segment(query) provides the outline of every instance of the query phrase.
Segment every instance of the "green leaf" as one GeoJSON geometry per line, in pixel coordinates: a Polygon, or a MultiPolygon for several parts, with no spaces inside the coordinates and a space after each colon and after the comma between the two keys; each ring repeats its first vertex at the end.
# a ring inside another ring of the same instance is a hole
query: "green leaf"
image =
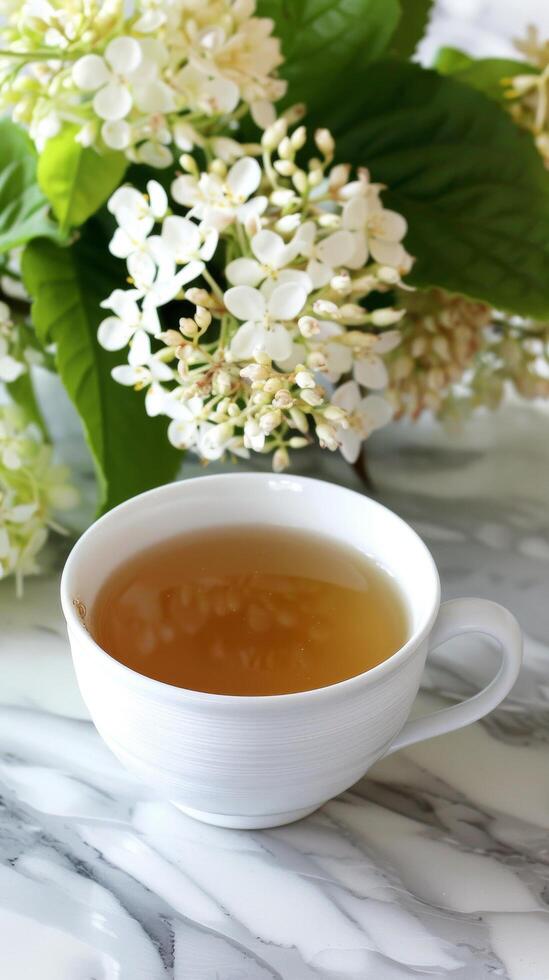
{"type": "Polygon", "coordinates": [[[168,443],[166,432],[166,419],[146,417],[142,396],[116,383],[111,377],[111,369],[121,358],[102,349],[96,339],[97,326],[105,314],[98,305],[122,279],[117,264],[107,252],[107,242],[94,222],[89,222],[78,242],[68,250],[45,241],[34,242],[24,251],[23,270],[26,285],[33,298],[33,320],[41,341],[54,340],[57,348],[57,367],[62,380],[80,415],[86,436],[95,461],[100,487],[100,508],[103,512],[137,493],[174,479],[181,463],[181,454],[168,443]]]}
{"type": "Polygon", "coordinates": [[[14,381],[7,384],[7,388],[10,396],[15,403],[24,411],[28,421],[33,423],[38,426],[47,439],[48,435],[45,423],[37,401],[31,376],[28,369],[14,381]]]}
{"type": "Polygon", "coordinates": [[[385,205],[405,215],[409,225],[406,246],[416,259],[410,280],[421,287],[435,285],[486,301],[505,310],[544,319],[549,313],[549,179],[529,134],[520,130],[498,104],[466,85],[411,64],[382,62],[365,69],[360,78],[361,103],[350,106],[339,103],[326,111],[327,122],[338,136],[338,158],[369,167],[374,180],[389,185],[383,196],[385,205]]]}
{"type": "Polygon", "coordinates": [[[350,90],[354,85],[353,74],[358,66],[365,65],[381,56],[386,49],[399,17],[398,0],[258,0],[257,11],[259,16],[272,18],[275,23],[274,34],[281,39],[285,61],[279,72],[289,82],[285,105],[305,101],[312,116],[322,108],[325,97],[329,95],[334,78],[343,75],[350,90]]]}
{"type": "Polygon", "coordinates": [[[441,75],[450,75],[455,79],[482,92],[491,98],[503,103],[507,101],[505,97],[505,87],[502,83],[503,79],[511,78],[517,75],[538,74],[539,70],[528,63],[509,59],[496,58],[475,60],[465,53],[450,47],[446,47],[439,50],[434,66],[441,75]]]}
{"type": "Polygon", "coordinates": [[[0,253],[23,244],[38,236],[56,238],[60,237],[58,228],[48,215],[49,205],[38,185],[36,175],[36,156],[33,145],[24,131],[10,120],[6,118],[0,120],[0,253]]]}
{"type": "Polygon", "coordinates": [[[396,57],[407,59],[412,57],[418,44],[424,35],[428,24],[430,11],[434,0],[400,0],[401,16],[390,45],[390,54],[396,57]]]}
{"type": "Polygon", "coordinates": [[[125,156],[119,152],[108,152],[100,155],[92,148],[82,146],[75,138],[79,127],[69,126],[63,128],[59,134],[48,141],[40,156],[38,164],[38,183],[51,204],[53,211],[63,230],[79,226],[98,210],[120,183],[124,175],[127,163],[125,156]]]}

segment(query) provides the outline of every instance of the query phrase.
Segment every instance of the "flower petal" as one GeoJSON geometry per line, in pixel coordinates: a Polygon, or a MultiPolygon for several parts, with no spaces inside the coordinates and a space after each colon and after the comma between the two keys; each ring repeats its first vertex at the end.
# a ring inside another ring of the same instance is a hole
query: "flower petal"
{"type": "Polygon", "coordinates": [[[253,121],[259,128],[264,130],[275,122],[276,116],[276,112],[272,103],[265,99],[259,99],[251,102],[250,106],[250,110],[253,121]]]}
{"type": "Polygon", "coordinates": [[[154,383],[148,388],[145,398],[145,406],[146,412],[149,417],[155,417],[164,413],[165,402],[167,393],[163,387],[160,384],[154,383]]]}
{"type": "Polygon", "coordinates": [[[391,242],[371,237],[370,240],[370,249],[372,257],[380,264],[387,265],[398,269],[403,263],[406,256],[406,252],[403,246],[398,242],[391,242]]]}
{"type": "Polygon", "coordinates": [[[168,198],[165,190],[159,182],[155,180],[150,180],[147,184],[147,191],[149,198],[151,212],[156,219],[160,219],[165,215],[168,208],[168,198]]]}
{"type": "Polygon", "coordinates": [[[400,241],[405,235],[407,231],[407,223],[404,217],[398,213],[388,209],[384,209],[379,212],[374,212],[375,234],[376,238],[380,238],[389,241],[400,241]]]}
{"type": "Polygon", "coordinates": [[[268,304],[269,313],[274,317],[281,320],[289,320],[297,316],[302,309],[307,299],[307,292],[303,287],[293,282],[289,282],[276,287],[269,299],[268,304]]]}
{"type": "Polygon", "coordinates": [[[348,412],[352,413],[360,405],[361,399],[361,394],[358,384],[354,381],[348,381],[339,387],[334,393],[331,399],[332,403],[348,412]]]}
{"type": "Polygon", "coordinates": [[[151,349],[149,336],[144,330],[140,329],[135,332],[131,343],[128,358],[128,363],[132,366],[140,366],[148,364],[151,358],[151,349]]]}
{"type": "Polygon", "coordinates": [[[126,258],[134,252],[136,247],[134,242],[124,228],[117,228],[109,244],[109,251],[118,258],[126,258]]]}
{"type": "Polygon", "coordinates": [[[375,342],[375,352],[378,354],[384,354],[389,352],[396,348],[402,341],[402,334],[397,330],[390,330],[378,336],[375,342]]]}
{"type": "Polygon", "coordinates": [[[349,231],[341,230],[335,232],[317,244],[316,253],[318,259],[333,268],[344,265],[353,256],[355,248],[354,236],[349,231]]]}
{"type": "Polygon", "coordinates": [[[127,87],[119,83],[111,82],[99,90],[94,97],[93,104],[94,111],[101,119],[114,121],[122,119],[128,114],[132,107],[132,98],[127,87]]]}
{"type": "Polygon", "coordinates": [[[133,327],[119,318],[113,316],[105,319],[100,323],[97,336],[100,344],[104,349],[111,351],[120,350],[128,344],[134,331],[133,327]]]}
{"type": "Polygon", "coordinates": [[[334,273],[333,268],[323,262],[319,262],[316,258],[310,258],[307,267],[307,274],[315,290],[321,288],[327,284],[328,284],[334,273]]]}
{"type": "Polygon", "coordinates": [[[274,269],[278,269],[284,264],[283,260],[286,247],[284,241],[281,236],[270,230],[264,229],[253,236],[251,243],[252,250],[257,260],[263,264],[271,267],[274,269]]]}
{"type": "Polygon", "coordinates": [[[142,84],[132,85],[133,96],[135,103],[141,112],[148,114],[160,114],[172,112],[176,108],[173,93],[167,84],[158,79],[152,79],[142,84]]]}
{"type": "Polygon", "coordinates": [[[392,418],[394,413],[393,406],[384,398],[374,395],[369,395],[360,402],[359,413],[364,422],[365,428],[369,427],[370,431],[381,427],[388,423],[392,418]]]}
{"type": "Polygon", "coordinates": [[[8,383],[17,379],[25,370],[25,366],[10,355],[5,355],[0,358],[0,380],[8,383]]]}
{"type": "Polygon", "coordinates": [[[124,36],[113,39],[107,46],[105,53],[105,59],[114,71],[120,74],[127,74],[133,72],[139,65],[142,59],[142,52],[139,42],[133,38],[124,36]]]}
{"type": "Polygon", "coordinates": [[[375,354],[367,354],[359,358],[355,361],[353,373],[356,380],[363,386],[368,388],[377,389],[386,387],[388,380],[388,376],[386,366],[379,356],[375,354]]]}
{"type": "Polygon", "coordinates": [[[126,386],[132,386],[142,379],[143,371],[138,367],[136,367],[128,365],[119,365],[114,367],[111,372],[113,379],[119,383],[126,386]]]}
{"type": "Polygon", "coordinates": [[[291,356],[293,348],[292,337],[286,328],[281,324],[275,324],[270,330],[266,331],[265,344],[265,350],[274,361],[283,361],[291,356]]]}
{"type": "Polygon", "coordinates": [[[246,285],[238,285],[231,288],[224,293],[224,301],[227,308],[232,315],[241,320],[261,320],[265,314],[266,306],[264,298],[258,290],[246,285]]]}
{"type": "Polygon", "coordinates": [[[254,287],[258,285],[264,277],[264,273],[259,263],[253,259],[241,257],[230,262],[227,266],[225,271],[227,280],[234,286],[243,285],[254,287]]]}
{"type": "Polygon", "coordinates": [[[163,223],[161,236],[162,240],[171,251],[178,262],[186,262],[197,253],[201,243],[200,233],[197,224],[187,218],[173,215],[166,218],[163,223]]]}
{"type": "Polygon", "coordinates": [[[338,431],[338,437],[340,445],[340,451],[344,459],[350,464],[354,464],[360,455],[362,440],[359,434],[353,430],[347,430],[340,428],[338,431]]]}
{"type": "Polygon", "coordinates": [[[83,91],[95,91],[108,83],[111,76],[108,68],[103,58],[96,54],[88,54],[77,60],[73,66],[72,71],[72,78],[77,88],[83,91]]]}
{"type": "Polygon", "coordinates": [[[257,160],[251,157],[243,157],[236,162],[230,169],[227,178],[227,184],[232,193],[244,202],[258,188],[261,178],[261,169],[257,160]]]}
{"type": "Polygon", "coordinates": [[[197,431],[197,427],[196,422],[189,420],[181,420],[177,419],[171,421],[168,427],[167,435],[170,442],[175,448],[191,448],[195,442],[197,431]]]}
{"type": "Polygon", "coordinates": [[[313,284],[308,274],[300,270],[291,268],[283,269],[274,276],[267,278],[261,285],[260,290],[267,301],[277,287],[286,283],[294,283],[303,288],[308,294],[313,288],[313,284]]]}
{"type": "Polygon", "coordinates": [[[262,324],[253,321],[249,321],[242,324],[232,339],[230,347],[232,356],[238,360],[247,360],[253,357],[255,349],[265,349],[265,339],[266,331],[262,324]]]}
{"type": "Polygon", "coordinates": [[[249,200],[240,206],[237,211],[237,216],[240,223],[245,224],[249,219],[263,214],[267,207],[268,203],[267,197],[260,195],[249,200]]]}
{"type": "Polygon", "coordinates": [[[117,150],[124,150],[129,146],[131,138],[131,127],[124,119],[113,121],[108,121],[104,122],[101,128],[101,135],[104,142],[110,149],[117,150]]]}
{"type": "Polygon", "coordinates": [[[148,289],[152,284],[156,274],[156,267],[154,262],[150,255],[142,251],[135,251],[127,258],[127,266],[129,275],[140,289],[148,289]]]}
{"type": "Polygon", "coordinates": [[[366,235],[360,231],[354,232],[354,250],[351,257],[346,262],[347,267],[351,269],[361,269],[366,263],[369,255],[368,246],[368,241],[366,235]]]}
{"type": "Polygon", "coordinates": [[[330,381],[337,382],[341,376],[351,370],[353,358],[351,349],[340,343],[331,343],[326,346],[325,351],[328,365],[326,373],[330,381]]]}
{"type": "Polygon", "coordinates": [[[307,256],[311,254],[312,247],[316,238],[317,229],[314,221],[307,221],[299,227],[292,241],[295,246],[298,253],[302,255],[307,256]]]}
{"type": "Polygon", "coordinates": [[[202,259],[209,261],[215,253],[219,240],[219,233],[216,228],[208,227],[201,227],[203,239],[203,243],[200,248],[199,253],[202,259]]]}
{"type": "Polygon", "coordinates": [[[366,199],[362,196],[357,195],[351,198],[343,207],[342,220],[344,228],[353,231],[363,230],[369,215],[369,209],[366,199]]]}
{"type": "Polygon", "coordinates": [[[107,206],[109,211],[116,216],[120,210],[122,210],[137,214],[143,209],[144,201],[144,197],[142,193],[132,186],[123,185],[114,192],[109,199],[107,206]]]}

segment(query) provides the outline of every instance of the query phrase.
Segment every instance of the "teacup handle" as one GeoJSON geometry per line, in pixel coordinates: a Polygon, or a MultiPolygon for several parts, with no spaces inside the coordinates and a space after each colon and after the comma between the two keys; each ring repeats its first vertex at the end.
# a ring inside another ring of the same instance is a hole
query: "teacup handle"
{"type": "Polygon", "coordinates": [[[483,717],[498,705],[513,687],[519,672],[522,656],[522,635],[515,617],[503,606],[488,600],[473,598],[461,598],[443,603],[429,642],[430,651],[449,639],[465,633],[483,633],[494,638],[501,648],[502,662],[498,673],[484,689],[463,702],[407,722],[385,754],[390,754],[413,743],[461,728],[483,717]]]}

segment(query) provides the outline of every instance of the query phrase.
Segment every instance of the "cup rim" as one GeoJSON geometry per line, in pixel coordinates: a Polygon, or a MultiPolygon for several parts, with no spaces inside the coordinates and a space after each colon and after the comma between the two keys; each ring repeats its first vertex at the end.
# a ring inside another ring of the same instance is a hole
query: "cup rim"
{"type": "Polygon", "coordinates": [[[439,610],[441,589],[437,566],[430,551],[418,533],[394,511],[377,501],[350,488],[316,478],[283,474],[249,472],[206,474],[159,486],[132,497],[113,508],[90,525],[73,545],[63,568],[60,585],[61,605],[69,632],[75,628],[80,639],[98,655],[127,676],[135,684],[141,684],[176,699],[179,695],[187,701],[206,702],[222,705],[257,706],[329,696],[358,686],[367,682],[374,682],[397,669],[407,660],[430,633],[439,610]],[[402,646],[384,661],[357,674],[330,685],[282,694],[260,695],[234,695],[198,691],[173,685],[141,673],[118,660],[102,648],[88,631],[77,612],[70,593],[70,581],[75,565],[80,559],[80,552],[99,527],[123,511],[153,496],[176,493],[183,487],[205,480],[216,480],[222,483],[239,480],[259,483],[292,481],[302,485],[327,487],[343,494],[359,497],[366,505],[386,514],[415,538],[418,545],[424,553],[433,574],[435,593],[430,611],[402,646]]]}

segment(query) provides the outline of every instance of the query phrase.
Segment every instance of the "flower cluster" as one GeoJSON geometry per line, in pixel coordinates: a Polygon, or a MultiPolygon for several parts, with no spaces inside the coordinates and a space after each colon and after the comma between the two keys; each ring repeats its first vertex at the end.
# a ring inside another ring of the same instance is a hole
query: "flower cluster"
{"type": "Polygon", "coordinates": [[[114,368],[113,375],[120,383],[146,389],[145,408],[150,415],[164,414],[171,419],[167,435],[175,446],[193,450],[206,459],[220,458],[224,453],[274,452],[273,465],[278,471],[288,466],[288,450],[306,445],[314,432],[323,448],[340,449],[350,462],[357,458],[362,440],[391,417],[392,409],[381,393],[389,380],[384,358],[400,341],[399,330],[387,329],[399,321],[404,311],[380,305],[384,294],[398,286],[412,263],[402,244],[407,225],[400,215],[383,207],[380,185],[372,184],[365,169],[354,175],[346,164],[333,165],[334,141],[327,129],[314,133],[318,155],[303,165],[298,160],[307,140],[307,132],[291,112],[264,130],[260,162],[252,156],[239,157],[230,167],[219,156],[201,173],[193,156],[182,154],[181,171],[171,186],[172,202],[157,181],[149,181],[146,195],[127,185],[115,192],[108,205],[118,225],[109,248],[126,261],[131,287],[116,290],[101,304],[112,313],[99,325],[99,342],[110,351],[129,347],[128,363],[114,368]]]}
{"type": "Polygon", "coordinates": [[[503,81],[506,87],[505,95],[508,100],[511,114],[516,123],[532,133],[537,147],[547,167],[549,168],[549,41],[541,42],[536,28],[530,27],[524,40],[515,41],[516,48],[526,56],[530,64],[536,67],[539,71],[520,74],[503,81]]]}
{"type": "Polygon", "coordinates": [[[67,469],[53,463],[51,447],[45,444],[42,434],[36,426],[28,423],[23,412],[14,405],[0,405],[0,578],[13,573],[20,593],[23,576],[37,571],[36,557],[46,541],[49,528],[61,529],[55,522],[54,513],[75,506],[77,492],[69,485],[67,469]]]}
{"type": "Polygon", "coordinates": [[[138,0],[128,8],[122,0],[33,0],[29,3],[13,5],[0,32],[0,108],[13,108],[13,118],[27,126],[39,149],[68,122],[78,127],[77,139],[84,144],[124,151],[128,158],[160,168],[172,163],[172,145],[187,151],[229,126],[249,107],[258,125],[265,126],[275,118],[271,104],[285,93],[285,83],[274,75],[282,60],[279,41],[272,36],[272,20],[254,17],[256,0],[138,0]]]}
{"type": "Polygon", "coordinates": [[[527,321],[522,318],[498,313],[485,304],[434,289],[424,292],[402,292],[401,302],[407,311],[400,324],[402,342],[388,360],[389,382],[387,397],[394,407],[395,417],[408,416],[415,419],[425,410],[430,410],[449,426],[456,427],[477,408],[495,409],[499,406],[507,389],[514,389],[520,396],[528,399],[549,397],[549,325],[527,321]]]}

